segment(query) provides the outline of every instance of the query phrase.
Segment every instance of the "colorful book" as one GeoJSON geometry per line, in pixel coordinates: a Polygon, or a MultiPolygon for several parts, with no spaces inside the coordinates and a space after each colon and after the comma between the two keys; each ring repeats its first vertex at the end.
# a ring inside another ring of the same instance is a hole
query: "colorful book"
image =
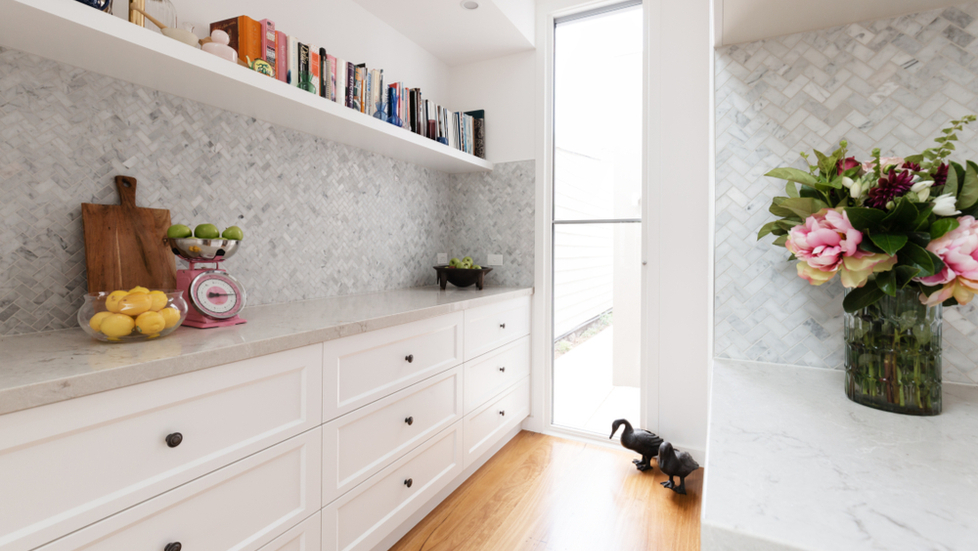
{"type": "Polygon", "coordinates": [[[276,63],[275,61],[276,78],[283,82],[288,82],[288,37],[282,31],[276,31],[276,63]]]}
{"type": "Polygon", "coordinates": [[[334,102],[335,94],[335,57],[331,56],[326,53],[325,48],[320,48],[321,72],[321,96],[334,102]]]}
{"type": "Polygon", "coordinates": [[[236,17],[210,24],[210,31],[223,30],[230,36],[229,46],[236,50],[239,58],[251,65],[256,59],[263,59],[262,46],[262,23],[247,16],[236,17]]]}
{"type": "Polygon", "coordinates": [[[310,83],[309,91],[318,96],[320,96],[321,77],[321,70],[319,48],[314,46],[309,46],[309,61],[310,83]]]}
{"type": "Polygon", "coordinates": [[[273,22],[267,19],[260,20],[262,31],[261,35],[262,39],[262,58],[272,67],[273,73],[272,77],[276,78],[277,73],[275,71],[277,58],[276,43],[276,35],[275,26],[273,22]]]}
{"type": "Polygon", "coordinates": [[[310,65],[310,49],[309,45],[302,43],[298,43],[298,69],[299,87],[304,90],[310,92],[314,92],[311,80],[312,75],[310,65]]]}
{"type": "Polygon", "coordinates": [[[352,62],[346,62],[347,69],[346,70],[346,86],[345,105],[350,108],[354,108],[354,97],[355,87],[354,89],[356,68],[352,62]]]}

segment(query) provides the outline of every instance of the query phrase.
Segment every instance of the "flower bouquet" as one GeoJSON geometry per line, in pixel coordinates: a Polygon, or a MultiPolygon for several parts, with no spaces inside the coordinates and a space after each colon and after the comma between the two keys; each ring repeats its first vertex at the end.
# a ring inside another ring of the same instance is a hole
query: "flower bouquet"
{"type": "Polygon", "coordinates": [[[881,157],[879,149],[872,150],[872,159],[862,162],[847,156],[846,142],[828,156],[816,150],[817,164],[811,165],[807,154],[801,153],[810,169],[776,168],[765,175],[786,180],[786,197],[774,197],[769,212],[780,218],[761,227],[757,239],[773,233],[776,245],[786,247],[797,264],[798,275],[814,285],[822,285],[839,274],[845,290],[846,396],[859,403],[889,411],[920,415],[935,415],[941,412],[941,331],[943,307],[969,303],[978,289],[978,164],[968,160],[964,165],[949,160],[961,129],[977,117],[969,116],[952,122],[936,140],[938,146],[905,158],[881,157]]]}

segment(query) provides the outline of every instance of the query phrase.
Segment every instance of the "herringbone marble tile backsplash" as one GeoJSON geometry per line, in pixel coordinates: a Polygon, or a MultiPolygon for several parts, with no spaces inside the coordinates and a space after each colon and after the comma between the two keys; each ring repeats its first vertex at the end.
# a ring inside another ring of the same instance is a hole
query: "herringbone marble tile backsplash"
{"type": "Polygon", "coordinates": [[[123,173],[138,178],[138,206],[169,208],[174,222],[241,226],[247,234],[242,250],[226,267],[248,288],[250,304],[274,303],[433,284],[436,254],[457,248],[475,252],[492,247],[530,253],[530,258],[506,257],[507,265],[493,272],[497,284],[532,285],[532,231],[515,231],[533,223],[533,161],[498,165],[493,175],[468,183],[489,185],[497,195],[465,187],[457,177],[378,155],[13,50],[0,49],[0,336],[72,327],[87,286],[80,206],[82,202],[117,203],[113,176],[123,173]],[[486,216],[467,217],[470,207],[457,204],[471,195],[481,200],[486,216]]]}
{"type": "MultiPolygon", "coordinates": [[[[715,350],[718,357],[841,369],[843,361],[842,287],[837,283],[814,287],[797,277],[794,264],[786,262],[788,253],[771,245],[769,239],[755,242],[756,231],[772,217],[767,210],[772,196],[784,194],[782,182],[762,176],[773,167],[788,165],[805,168],[797,152],[814,148],[827,152],[845,137],[857,158],[866,159],[873,147],[880,147],[886,155],[907,155],[933,145],[932,139],[948,121],[978,110],[978,2],[945,9],[804,33],[719,49],[716,54],[717,137],[715,350]]],[[[945,309],[944,342],[944,380],[978,384],[978,309],[973,306],[945,309]]],[[[973,128],[961,134],[955,159],[978,158],[978,139],[973,128]]]]}

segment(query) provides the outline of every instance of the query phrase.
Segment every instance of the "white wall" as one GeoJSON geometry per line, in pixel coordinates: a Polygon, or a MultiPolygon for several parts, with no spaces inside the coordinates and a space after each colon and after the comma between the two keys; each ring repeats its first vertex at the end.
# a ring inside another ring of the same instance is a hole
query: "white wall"
{"type": "Polygon", "coordinates": [[[484,108],[486,114],[486,144],[487,160],[498,163],[527,160],[535,158],[535,107],[534,88],[536,63],[534,50],[470,64],[455,66],[450,69],[450,104],[452,109],[466,111],[484,108]]]}
{"type": "MultiPolygon", "coordinates": [[[[274,2],[263,0],[208,1],[192,0],[171,0],[176,8],[178,23],[190,22],[196,26],[195,31],[200,38],[208,35],[209,23],[245,14],[257,20],[268,18],[275,22],[278,30],[326,49],[330,53],[355,63],[366,63],[369,68],[383,68],[386,83],[402,81],[409,87],[420,87],[427,98],[452,109],[459,109],[449,103],[449,67],[433,55],[351,0],[281,0],[274,2]]],[[[114,7],[116,15],[125,14],[127,2],[117,0],[114,7]]],[[[147,27],[155,29],[153,24],[147,22],[147,27]]]]}

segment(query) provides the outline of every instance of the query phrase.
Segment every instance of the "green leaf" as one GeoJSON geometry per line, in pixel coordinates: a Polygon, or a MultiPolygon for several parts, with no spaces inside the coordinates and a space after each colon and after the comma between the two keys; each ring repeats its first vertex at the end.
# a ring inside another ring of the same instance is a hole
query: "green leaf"
{"type": "Polygon", "coordinates": [[[930,237],[933,241],[937,239],[959,227],[959,222],[953,218],[944,218],[936,221],[931,225],[930,232],[930,237]]]}
{"type": "Polygon", "coordinates": [[[917,244],[921,247],[926,248],[929,244],[931,240],[929,232],[909,232],[906,234],[910,242],[917,244]]]}
{"type": "Polygon", "coordinates": [[[923,161],[924,157],[923,155],[917,154],[919,155],[914,155],[906,157],[905,158],[905,162],[917,164],[919,164],[923,161]]]}
{"type": "Polygon", "coordinates": [[[943,189],[942,193],[949,193],[956,198],[959,190],[958,176],[957,171],[953,167],[949,167],[947,178],[947,180],[943,189]]]}
{"type": "Polygon", "coordinates": [[[872,234],[870,238],[872,242],[886,253],[891,256],[895,254],[907,243],[908,239],[906,235],[892,234],[872,234]]]}
{"type": "Polygon", "coordinates": [[[772,243],[775,245],[784,247],[786,243],[787,239],[787,235],[784,235],[779,237],[772,243]]]}
{"type": "Polygon", "coordinates": [[[816,177],[808,173],[798,169],[787,167],[782,167],[780,168],[775,168],[764,175],[767,176],[808,185],[814,185],[818,181],[816,177]]]}
{"type": "Polygon", "coordinates": [[[805,219],[826,206],[823,202],[810,198],[788,198],[781,202],[779,206],[790,211],[802,219],[805,219]]]}
{"type": "Polygon", "coordinates": [[[905,265],[918,268],[920,272],[918,277],[928,277],[935,274],[935,267],[929,251],[913,243],[908,242],[900,251],[899,260],[905,265]]]}
{"type": "Polygon", "coordinates": [[[971,161],[968,161],[964,180],[959,193],[956,206],[959,210],[963,210],[969,208],[978,202],[978,165],[971,161]]]}
{"type": "Polygon", "coordinates": [[[781,206],[782,202],[790,198],[782,197],[776,197],[772,200],[772,204],[769,208],[769,212],[780,218],[792,217],[795,216],[794,212],[788,209],[781,206]]]}
{"type": "Polygon", "coordinates": [[[902,289],[906,287],[919,272],[919,268],[911,266],[897,266],[892,270],[895,274],[897,288],[902,289]]]}
{"type": "Polygon", "coordinates": [[[877,286],[881,291],[890,296],[896,296],[897,286],[895,271],[891,270],[890,270],[877,274],[876,278],[877,286]]]}
{"type": "Polygon", "coordinates": [[[862,309],[880,300],[885,294],[877,285],[875,279],[867,282],[865,286],[851,290],[846,296],[843,303],[844,309],[847,313],[852,313],[862,309]]]}
{"type": "Polygon", "coordinates": [[[758,232],[757,237],[758,240],[771,233],[774,229],[778,228],[777,221],[772,221],[774,222],[769,222],[763,225],[758,232]]]}
{"type": "Polygon", "coordinates": [[[860,207],[852,207],[844,209],[853,227],[858,230],[865,230],[877,227],[886,216],[885,212],[877,209],[860,207]]]}
{"type": "Polygon", "coordinates": [[[930,217],[934,208],[934,203],[927,203],[919,213],[913,225],[915,231],[923,231],[928,225],[930,217]]]}
{"type": "Polygon", "coordinates": [[[893,209],[888,213],[881,223],[882,225],[907,227],[913,225],[918,215],[918,211],[914,204],[905,199],[901,198],[897,202],[893,209]]]}
{"type": "Polygon", "coordinates": [[[800,196],[795,181],[788,181],[786,184],[786,194],[791,198],[797,198],[800,196]]]}
{"type": "Polygon", "coordinates": [[[801,220],[794,218],[790,219],[784,219],[776,221],[775,224],[780,228],[785,230],[789,230],[794,227],[803,223],[801,220]]]}

